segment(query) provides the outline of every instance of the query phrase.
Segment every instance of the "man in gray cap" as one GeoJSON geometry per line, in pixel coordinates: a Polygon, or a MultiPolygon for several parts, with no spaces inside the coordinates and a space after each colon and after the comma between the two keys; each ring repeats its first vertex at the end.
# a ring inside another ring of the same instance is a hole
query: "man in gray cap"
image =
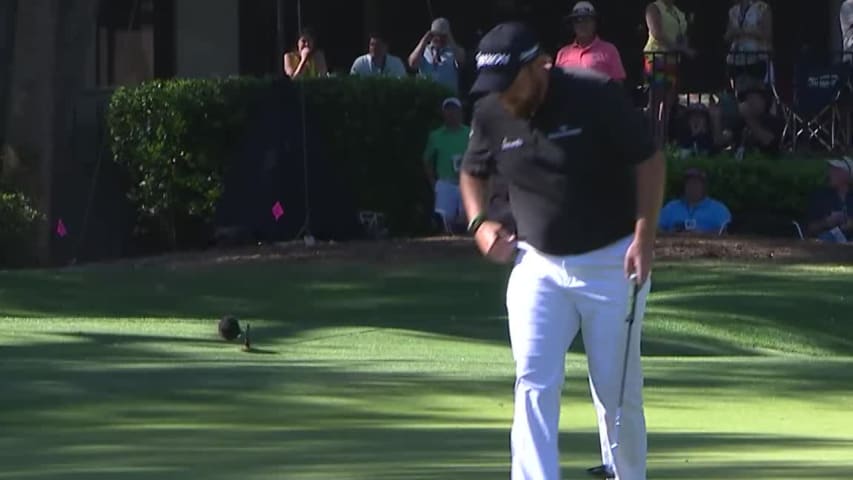
{"type": "Polygon", "coordinates": [[[412,68],[418,71],[420,76],[431,79],[449,88],[454,94],[458,94],[459,84],[459,71],[465,60],[465,50],[457,45],[453,36],[449,21],[444,18],[438,18],[432,22],[431,28],[424,36],[408,58],[409,64],[412,68]]]}

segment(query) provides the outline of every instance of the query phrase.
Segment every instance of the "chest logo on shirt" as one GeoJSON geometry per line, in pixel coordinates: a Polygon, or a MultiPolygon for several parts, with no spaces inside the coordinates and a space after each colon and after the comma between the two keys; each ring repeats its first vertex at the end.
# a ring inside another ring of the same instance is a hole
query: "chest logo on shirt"
{"type": "Polygon", "coordinates": [[[506,138],[503,138],[501,146],[501,151],[506,151],[520,148],[524,145],[524,141],[521,139],[510,140],[506,138]]]}
{"type": "Polygon", "coordinates": [[[547,139],[552,140],[563,138],[577,136],[583,133],[583,128],[572,128],[566,125],[562,125],[557,131],[547,134],[547,139]]]}

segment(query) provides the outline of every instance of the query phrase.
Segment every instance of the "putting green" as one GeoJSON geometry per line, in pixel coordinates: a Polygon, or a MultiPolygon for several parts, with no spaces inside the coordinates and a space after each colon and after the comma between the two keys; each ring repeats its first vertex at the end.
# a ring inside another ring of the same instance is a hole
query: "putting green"
{"type": "MultiPolygon", "coordinates": [[[[60,272],[0,273],[0,373],[5,383],[0,399],[0,479],[450,479],[507,479],[513,376],[501,299],[505,271],[474,260],[443,264],[392,266],[260,264],[187,269],[106,267],[60,272]],[[217,317],[231,312],[252,325],[256,354],[215,338],[217,317]]],[[[853,269],[700,264],[660,266],[657,271],[644,336],[650,479],[853,479],[853,356],[851,319],[853,269]]],[[[570,354],[562,420],[564,478],[583,478],[583,469],[598,462],[597,433],[580,351],[570,354]]]]}

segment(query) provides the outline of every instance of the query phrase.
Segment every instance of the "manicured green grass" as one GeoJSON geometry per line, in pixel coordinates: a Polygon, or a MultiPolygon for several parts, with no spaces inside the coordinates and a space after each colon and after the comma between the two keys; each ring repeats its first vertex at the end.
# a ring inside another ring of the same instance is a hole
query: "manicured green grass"
{"type": "MultiPolygon", "coordinates": [[[[426,479],[507,479],[513,374],[502,304],[506,270],[472,259],[417,265],[264,264],[187,268],[110,266],[68,271],[0,273],[0,479],[426,479]],[[216,318],[230,312],[251,324],[258,353],[249,354],[216,338],[216,318]]],[[[695,264],[658,267],[644,333],[650,479],[853,479],[853,268],[695,264]]],[[[562,442],[565,479],[583,478],[583,469],[598,462],[597,436],[580,349],[569,355],[562,442]]]]}

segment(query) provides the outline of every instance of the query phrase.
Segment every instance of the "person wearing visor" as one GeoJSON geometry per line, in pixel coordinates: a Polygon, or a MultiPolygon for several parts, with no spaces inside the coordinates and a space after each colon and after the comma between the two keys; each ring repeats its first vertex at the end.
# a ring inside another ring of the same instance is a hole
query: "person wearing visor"
{"type": "Polygon", "coordinates": [[[621,480],[646,479],[646,428],[643,410],[640,338],[642,318],[649,289],[653,247],[664,189],[665,165],[663,154],[655,147],[646,117],[634,108],[620,85],[590,70],[552,68],[549,56],[543,53],[535,34],[521,22],[501,23],[482,38],[476,58],[478,74],[471,93],[480,96],[474,107],[471,136],[462,164],[460,186],[470,230],[481,253],[493,262],[508,263],[515,259],[506,294],[511,345],[516,367],[512,436],[512,480],[560,480],[558,429],[566,350],[581,329],[588,359],[590,385],[598,414],[603,463],[621,480]],[[505,182],[515,228],[511,230],[488,214],[489,184],[495,175],[505,182]],[[633,319],[633,331],[626,321],[626,316],[633,319]],[[619,427],[615,418],[622,406],[619,427]]]}
{"type": "Polygon", "coordinates": [[[618,49],[611,43],[603,40],[597,35],[597,22],[598,16],[594,6],[590,2],[581,1],[574,6],[567,20],[571,22],[574,33],[574,42],[562,48],[558,53],[554,64],[559,67],[571,67],[592,69],[618,82],[624,82],[626,74],[618,49]]]}

